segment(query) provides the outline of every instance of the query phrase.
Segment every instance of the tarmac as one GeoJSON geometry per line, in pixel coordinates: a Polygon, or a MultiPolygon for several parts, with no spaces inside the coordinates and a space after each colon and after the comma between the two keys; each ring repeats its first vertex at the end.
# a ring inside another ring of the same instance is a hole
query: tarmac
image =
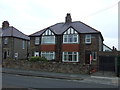
{"type": "Polygon", "coordinates": [[[105,84],[110,85],[114,85],[120,87],[120,77],[116,77],[115,75],[110,74],[110,72],[104,72],[104,75],[102,72],[98,72],[94,74],[89,75],[85,74],[72,74],[64,73],[48,72],[39,71],[33,70],[35,71],[31,70],[16,69],[12,68],[2,68],[2,73],[13,74],[17,75],[30,76],[39,77],[50,78],[61,79],[72,80],[81,82],[94,83],[105,84]]]}

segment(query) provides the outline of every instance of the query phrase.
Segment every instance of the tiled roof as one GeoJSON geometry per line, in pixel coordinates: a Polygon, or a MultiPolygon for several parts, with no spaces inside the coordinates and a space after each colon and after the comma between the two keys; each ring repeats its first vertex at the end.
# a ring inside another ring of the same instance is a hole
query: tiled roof
{"type": "Polygon", "coordinates": [[[23,39],[30,40],[30,38],[26,35],[21,32],[17,29],[11,26],[11,27],[6,28],[2,30],[2,34],[3,38],[5,36],[11,36],[23,39]]]}
{"type": "MultiPolygon", "coordinates": [[[[73,27],[74,29],[80,33],[100,33],[100,32],[85,24],[79,21],[75,21],[77,22],[65,23],[58,23],[49,27],[48,28],[56,34],[59,35],[59,34],[63,34],[63,32],[67,30],[69,27],[73,27]]],[[[40,36],[47,28],[44,29],[39,31],[35,33],[30,35],[31,36],[40,36]]]]}

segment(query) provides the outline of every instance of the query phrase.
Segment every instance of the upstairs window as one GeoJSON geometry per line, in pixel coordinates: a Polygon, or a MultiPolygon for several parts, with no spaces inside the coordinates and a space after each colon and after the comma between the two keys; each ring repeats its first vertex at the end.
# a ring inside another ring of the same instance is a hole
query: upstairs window
{"type": "Polygon", "coordinates": [[[90,44],[91,42],[91,34],[87,34],[86,36],[85,34],[85,42],[86,44],[90,44]]]}
{"type": "Polygon", "coordinates": [[[72,28],[70,28],[64,33],[63,38],[63,43],[78,43],[78,33],[72,28]]]}
{"type": "Polygon", "coordinates": [[[49,29],[45,31],[42,36],[41,43],[42,44],[55,44],[55,37],[54,33],[50,30],[49,29]]]}
{"type": "Polygon", "coordinates": [[[8,38],[4,38],[4,44],[8,44],[8,38]]]}
{"type": "Polygon", "coordinates": [[[40,39],[39,37],[35,37],[35,45],[39,45],[40,39]]]}

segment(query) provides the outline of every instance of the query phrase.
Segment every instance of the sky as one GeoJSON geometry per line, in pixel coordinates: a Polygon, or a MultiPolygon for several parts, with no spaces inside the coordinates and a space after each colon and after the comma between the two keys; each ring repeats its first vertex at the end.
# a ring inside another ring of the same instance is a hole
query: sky
{"type": "Polygon", "coordinates": [[[102,42],[112,48],[112,46],[115,46],[118,50],[118,3],[120,0],[0,0],[0,26],[2,26],[2,22],[7,20],[10,24],[10,26],[13,26],[24,33],[28,35],[29,35],[45,28],[60,22],[64,22],[65,21],[65,17],[67,13],[71,13],[72,21],[81,21],[90,26],[96,29],[101,32],[104,38],[104,42],[102,42]]]}

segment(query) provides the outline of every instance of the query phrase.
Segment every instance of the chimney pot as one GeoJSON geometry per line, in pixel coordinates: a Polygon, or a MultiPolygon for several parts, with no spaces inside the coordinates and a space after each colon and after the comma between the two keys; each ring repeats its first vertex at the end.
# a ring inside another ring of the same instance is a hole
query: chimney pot
{"type": "Polygon", "coordinates": [[[8,21],[4,21],[2,24],[2,29],[8,28],[9,26],[9,22],[8,21]]]}
{"type": "Polygon", "coordinates": [[[66,17],[65,18],[65,22],[67,23],[71,23],[72,21],[72,19],[70,13],[67,13],[66,17]]]}

